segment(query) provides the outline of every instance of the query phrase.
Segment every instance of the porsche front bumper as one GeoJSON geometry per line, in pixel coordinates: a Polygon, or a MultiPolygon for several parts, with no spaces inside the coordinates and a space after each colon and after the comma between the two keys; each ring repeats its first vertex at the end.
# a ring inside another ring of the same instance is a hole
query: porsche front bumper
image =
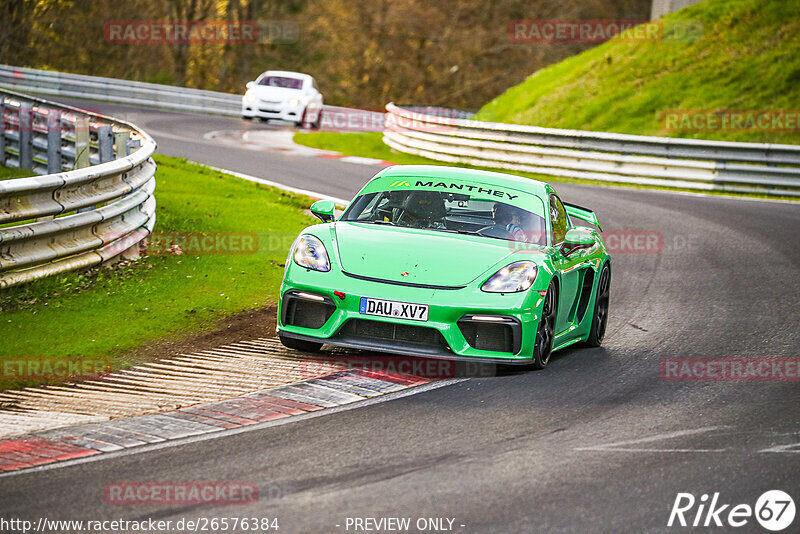
{"type": "Polygon", "coordinates": [[[325,273],[308,270],[291,265],[282,285],[279,308],[278,333],[283,336],[353,348],[432,358],[527,364],[531,361],[536,333],[544,299],[534,288],[521,293],[499,294],[482,292],[476,284],[453,288],[431,287],[365,279],[333,270],[325,273]],[[428,320],[424,321],[367,315],[360,312],[361,297],[428,305],[428,320]]]}

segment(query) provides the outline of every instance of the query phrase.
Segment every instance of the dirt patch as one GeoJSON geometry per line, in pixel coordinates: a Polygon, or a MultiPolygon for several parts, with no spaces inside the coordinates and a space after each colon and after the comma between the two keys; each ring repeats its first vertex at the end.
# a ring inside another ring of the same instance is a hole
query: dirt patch
{"type": "Polygon", "coordinates": [[[222,345],[259,338],[269,338],[276,337],[277,306],[273,306],[242,312],[220,320],[213,330],[195,334],[180,340],[169,340],[152,343],[133,351],[125,356],[125,360],[132,363],[139,363],[167,357],[182,353],[191,353],[216,348],[222,345]]]}

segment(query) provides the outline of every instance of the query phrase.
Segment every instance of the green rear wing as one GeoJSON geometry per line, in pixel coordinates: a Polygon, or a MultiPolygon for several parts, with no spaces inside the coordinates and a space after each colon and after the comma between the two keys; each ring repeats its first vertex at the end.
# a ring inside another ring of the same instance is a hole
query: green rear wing
{"type": "Polygon", "coordinates": [[[602,233],[602,228],[595,213],[591,210],[577,205],[562,202],[568,215],[595,225],[602,233]]]}

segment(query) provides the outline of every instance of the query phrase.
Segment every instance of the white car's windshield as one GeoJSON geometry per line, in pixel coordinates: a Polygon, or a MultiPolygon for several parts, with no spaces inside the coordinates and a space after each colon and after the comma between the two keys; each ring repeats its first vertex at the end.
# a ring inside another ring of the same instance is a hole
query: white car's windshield
{"type": "Polygon", "coordinates": [[[264,86],[276,87],[292,89],[302,89],[303,81],[302,79],[279,76],[266,76],[259,81],[259,85],[264,86]]]}
{"type": "Polygon", "coordinates": [[[428,229],[480,235],[486,237],[544,245],[546,241],[545,220],[539,215],[513,205],[491,199],[476,197],[469,194],[420,190],[394,190],[364,194],[355,199],[340,220],[346,221],[389,225],[403,227],[428,229]]]}

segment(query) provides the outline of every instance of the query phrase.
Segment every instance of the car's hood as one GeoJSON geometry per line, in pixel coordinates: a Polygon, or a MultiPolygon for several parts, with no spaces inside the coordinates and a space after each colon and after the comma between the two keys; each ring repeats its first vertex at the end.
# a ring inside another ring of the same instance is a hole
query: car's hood
{"type": "Polygon", "coordinates": [[[250,89],[259,99],[269,101],[280,102],[294,98],[302,98],[302,90],[277,87],[256,85],[250,89]]]}
{"type": "Polygon", "coordinates": [[[339,256],[343,270],[351,274],[392,281],[441,286],[465,286],[505,257],[513,254],[509,243],[503,240],[433,231],[390,227],[369,224],[341,222],[334,224],[339,256]]]}

